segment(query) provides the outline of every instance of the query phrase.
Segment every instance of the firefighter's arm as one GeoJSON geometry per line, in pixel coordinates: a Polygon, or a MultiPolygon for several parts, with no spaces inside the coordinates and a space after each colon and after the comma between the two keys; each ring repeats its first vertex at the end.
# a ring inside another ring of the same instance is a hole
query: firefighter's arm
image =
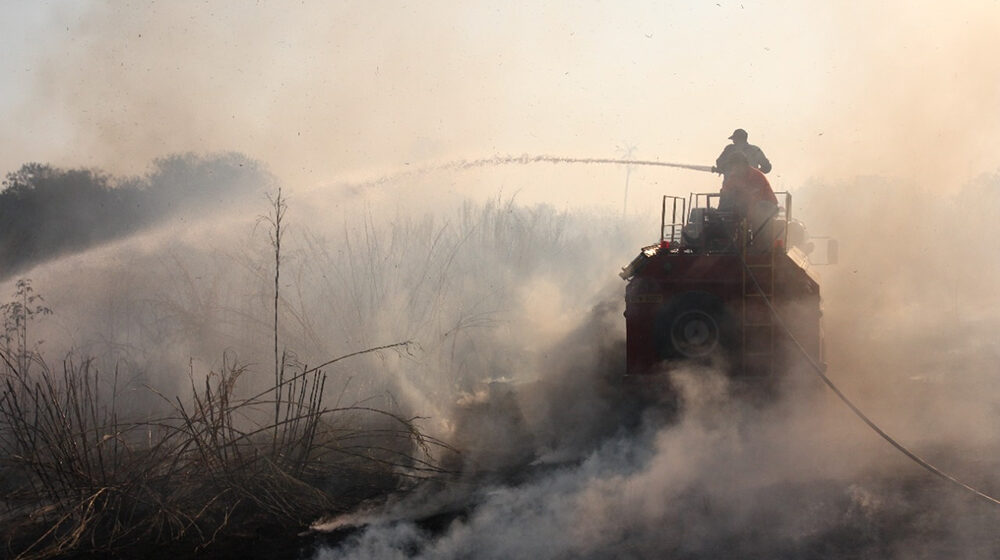
{"type": "Polygon", "coordinates": [[[763,151],[757,148],[757,153],[759,157],[759,167],[760,171],[766,174],[772,169],[772,165],[764,154],[763,151]]]}

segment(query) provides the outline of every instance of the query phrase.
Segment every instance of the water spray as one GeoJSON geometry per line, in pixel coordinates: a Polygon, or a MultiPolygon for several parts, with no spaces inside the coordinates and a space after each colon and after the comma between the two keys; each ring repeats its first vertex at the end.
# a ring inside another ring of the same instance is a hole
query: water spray
{"type": "Polygon", "coordinates": [[[605,164],[657,166],[679,168],[707,172],[715,172],[714,167],[710,166],[662,162],[658,161],[606,158],[573,158],[542,155],[536,156],[529,156],[525,155],[514,159],[513,161],[501,163],[518,163],[525,164],[541,162],[558,163],[605,164]]]}
{"type": "Polygon", "coordinates": [[[394,181],[438,171],[455,171],[487,167],[510,165],[526,165],[538,163],[569,164],[603,164],[633,166],[653,166],[677,168],[705,172],[716,172],[715,167],[704,165],[697,165],[644,160],[609,158],[581,158],[544,155],[523,154],[519,156],[496,156],[471,160],[459,160],[433,165],[424,166],[397,173],[383,176],[377,179],[355,183],[342,183],[343,187],[362,188],[378,186],[394,181]]]}

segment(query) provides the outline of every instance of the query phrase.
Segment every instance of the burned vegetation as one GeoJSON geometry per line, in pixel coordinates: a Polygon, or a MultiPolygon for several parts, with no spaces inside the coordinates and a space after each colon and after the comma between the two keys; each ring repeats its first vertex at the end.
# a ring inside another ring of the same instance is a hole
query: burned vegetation
{"type": "Polygon", "coordinates": [[[247,368],[232,363],[223,371],[210,373],[203,386],[192,385],[190,395],[175,398],[169,415],[138,420],[124,420],[119,411],[121,395],[114,390],[104,397],[102,376],[87,363],[65,362],[59,371],[35,361],[33,371],[21,371],[4,355],[4,389],[0,406],[0,451],[3,455],[4,534],[6,553],[15,558],[50,558],[73,553],[128,554],[133,547],[161,546],[174,553],[210,552],[217,541],[231,547],[234,536],[250,537],[259,531],[273,531],[289,538],[321,515],[345,511],[367,498],[402,489],[415,480],[439,471],[420,457],[439,443],[421,434],[412,419],[364,405],[332,406],[323,399],[325,376],[319,368],[290,373],[267,391],[240,397],[237,383],[247,368]]]}
{"type": "MultiPolygon", "coordinates": [[[[225,254],[203,245],[176,245],[177,231],[131,238],[119,246],[91,250],[78,258],[60,259],[31,271],[35,279],[6,294],[6,336],[0,349],[0,507],[3,554],[13,558],[177,556],[222,557],[300,557],[332,537],[318,533],[302,536],[312,524],[408,494],[423,481],[452,477],[452,470],[471,459],[456,459],[450,414],[456,394],[473,392],[485,375],[499,377],[527,370],[521,338],[496,336],[511,323],[509,310],[527,304],[523,283],[549,282],[548,274],[568,274],[570,283],[591,281],[565,265],[581,252],[618,251],[595,243],[615,224],[583,227],[548,206],[524,207],[503,200],[462,206],[454,215],[377,221],[370,215],[321,231],[307,231],[308,217],[286,229],[284,198],[273,195],[270,210],[252,225],[256,242],[245,253],[225,254]],[[57,321],[79,329],[106,327],[97,343],[84,336],[61,342],[50,332],[57,321]],[[107,265],[121,275],[109,285],[76,291],[108,280],[86,271],[107,265]],[[130,303],[98,309],[84,303],[106,290],[113,303],[127,299],[130,303]],[[123,255],[126,267],[101,260],[106,252],[123,255]]],[[[597,259],[592,276],[604,274],[597,259]]]]}
{"type": "Polygon", "coordinates": [[[345,381],[329,382],[327,371],[339,362],[374,353],[408,352],[412,343],[404,341],[353,351],[310,367],[279,343],[279,281],[284,203],[279,190],[270,214],[261,219],[270,227],[274,266],[273,381],[260,383],[261,371],[224,350],[220,367],[206,373],[190,368],[185,392],[174,395],[135,382],[125,371],[100,371],[96,359],[69,354],[58,366],[45,360],[31,331],[37,319],[53,312],[28,279],[18,280],[12,299],[1,307],[5,327],[0,342],[0,534],[4,557],[27,559],[78,557],[174,557],[179,556],[226,557],[245,552],[254,556],[296,556],[296,535],[320,517],[347,512],[363,501],[412,488],[417,481],[443,473],[433,458],[447,446],[422,432],[415,419],[395,406],[349,396],[345,381]]]}

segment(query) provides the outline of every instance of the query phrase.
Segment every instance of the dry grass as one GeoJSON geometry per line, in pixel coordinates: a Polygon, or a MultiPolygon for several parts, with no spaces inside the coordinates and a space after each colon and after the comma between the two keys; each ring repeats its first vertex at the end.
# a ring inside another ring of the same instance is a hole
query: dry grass
{"type": "MultiPolygon", "coordinates": [[[[569,217],[547,207],[525,208],[500,200],[481,207],[467,206],[455,217],[395,220],[384,226],[368,216],[359,230],[345,225],[344,238],[331,241],[305,235],[303,247],[284,256],[284,200],[279,194],[259,224],[268,229],[271,255],[253,254],[248,264],[262,288],[268,319],[254,326],[270,336],[251,339],[240,352],[274,351],[274,364],[249,369],[230,355],[212,373],[190,371],[190,383],[177,394],[159,394],[160,407],[136,417],[134,385],[119,381],[119,372],[97,371],[93,361],[67,362],[51,370],[38,360],[27,370],[18,366],[28,342],[6,350],[10,363],[0,364],[0,543],[10,558],[44,558],[78,553],[114,556],[170,542],[189,551],[200,550],[264,523],[298,530],[320,517],[352,509],[360,501],[398,491],[442,472],[435,458],[447,446],[419,431],[416,419],[391,403],[354,399],[409,390],[437,396],[447,404],[451,389],[473,386],[516,348],[496,344],[490,332],[506,318],[502,311],[517,303],[518,287],[536,275],[567,268],[565,261],[590,257],[617,222],[574,228],[569,217]],[[391,373],[357,364],[353,385],[325,375],[334,363],[367,352],[408,350],[409,342],[347,353],[385,339],[419,340],[422,360],[408,362],[407,376],[397,383],[391,373]],[[345,355],[312,368],[297,363],[285,341],[295,341],[312,355],[345,355]],[[288,277],[294,287],[288,294],[277,291],[288,277]]],[[[202,325],[220,319],[205,311],[214,307],[200,299],[186,308],[177,329],[200,334],[202,325]]],[[[563,279],[570,289],[587,280],[575,273],[563,279]]],[[[135,371],[122,371],[120,379],[133,379],[135,371]]],[[[185,285],[200,287],[192,274],[185,285]]]]}
{"type": "MultiPolygon", "coordinates": [[[[0,463],[5,508],[2,531],[10,558],[53,558],[74,551],[113,553],[133,546],[180,542],[194,550],[208,546],[220,535],[240,524],[257,522],[301,528],[324,513],[341,512],[379,491],[397,491],[414,481],[441,473],[431,458],[439,442],[422,435],[411,418],[360,404],[327,406],[324,402],[326,378],[322,368],[302,368],[266,391],[239,398],[238,383],[246,368],[228,359],[222,371],[210,373],[200,385],[192,381],[189,399],[171,398],[171,411],[162,417],[124,423],[119,416],[117,376],[105,399],[98,387],[99,377],[89,362],[64,364],[60,375],[45,368],[30,376],[22,375],[4,355],[3,390],[0,400],[0,463]]],[[[406,343],[380,348],[404,347],[406,343]]]]}
{"type": "Polygon", "coordinates": [[[314,367],[299,366],[285,351],[279,353],[279,282],[285,203],[280,190],[272,202],[272,214],[261,219],[269,225],[274,259],[274,381],[265,390],[245,396],[240,381],[249,371],[232,356],[224,355],[221,367],[197,381],[194,370],[190,371],[190,394],[185,397],[161,395],[161,410],[123,419],[118,370],[106,385],[91,361],[65,361],[58,374],[28,345],[27,324],[42,311],[40,296],[31,295],[30,280],[19,281],[16,301],[3,307],[5,335],[0,352],[0,530],[7,557],[28,560],[84,553],[111,555],[167,543],[197,551],[209,546],[219,537],[259,525],[301,529],[322,515],[342,512],[364,499],[404,488],[416,481],[442,472],[433,459],[433,450],[445,445],[420,433],[413,418],[360,401],[345,405],[346,383],[332,407],[324,401],[330,391],[324,369],[342,360],[370,352],[408,349],[409,341],[352,352],[314,367]]]}

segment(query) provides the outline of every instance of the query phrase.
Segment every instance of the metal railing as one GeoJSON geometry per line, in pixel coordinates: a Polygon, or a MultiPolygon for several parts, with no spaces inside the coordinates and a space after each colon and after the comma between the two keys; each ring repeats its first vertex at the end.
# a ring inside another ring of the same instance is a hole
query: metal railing
{"type": "Polygon", "coordinates": [[[687,219],[687,201],[683,197],[679,197],[664,195],[663,198],[661,212],[661,233],[660,242],[661,246],[666,242],[673,244],[681,242],[682,231],[687,219]],[[671,203],[670,218],[670,222],[667,222],[668,216],[667,209],[669,199],[671,203]]]}
{"type": "MultiPolygon", "coordinates": [[[[721,197],[719,192],[711,193],[690,193],[688,198],[664,195],[661,210],[661,231],[660,242],[661,246],[666,242],[672,244],[681,243],[683,229],[687,224],[689,217],[689,210],[700,208],[706,208],[718,210],[721,197]]],[[[787,225],[782,228],[779,236],[781,249],[787,251],[788,237],[788,231],[787,224],[792,220],[792,200],[791,193],[784,191],[774,193],[778,201],[778,213],[771,219],[787,225]]]]}
{"type": "Polygon", "coordinates": [[[721,196],[717,191],[716,193],[691,193],[689,196],[690,204],[689,202],[690,208],[707,208],[718,209],[721,196]]]}
{"type": "Polygon", "coordinates": [[[773,220],[783,220],[784,227],[782,229],[780,237],[782,250],[787,252],[788,248],[788,229],[787,225],[792,221],[792,197],[790,193],[786,191],[781,191],[774,193],[779,202],[778,213],[773,220]],[[784,205],[781,204],[783,198],[784,205]]]}

